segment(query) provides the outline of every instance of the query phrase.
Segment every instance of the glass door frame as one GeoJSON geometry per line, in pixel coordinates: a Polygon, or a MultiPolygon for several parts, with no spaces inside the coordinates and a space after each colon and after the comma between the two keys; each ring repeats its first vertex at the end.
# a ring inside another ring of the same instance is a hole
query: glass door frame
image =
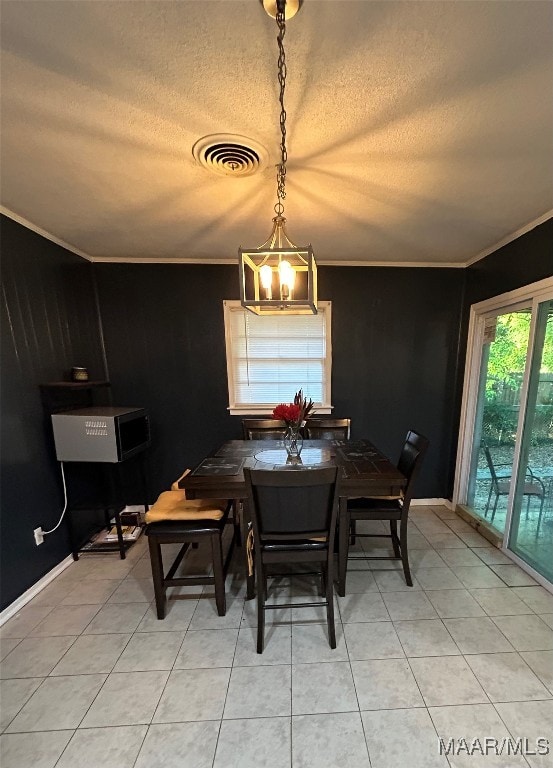
{"type": "MultiPolygon", "coordinates": [[[[553,277],[551,277],[472,305],[470,311],[465,371],[453,496],[453,508],[461,507],[468,511],[465,506],[468,491],[481,370],[482,350],[484,341],[485,323],[487,318],[526,307],[531,307],[532,311],[527,355],[523,380],[520,395],[520,403],[512,470],[512,478],[517,479],[520,462],[522,443],[522,434],[527,406],[529,380],[536,333],[537,315],[538,305],[542,302],[553,299],[553,277]]],[[[551,591],[553,586],[540,574],[525,561],[508,548],[513,514],[513,505],[517,483],[512,481],[507,502],[507,513],[503,535],[497,532],[497,540],[501,539],[501,551],[528,573],[539,583],[551,591]]],[[[487,528],[486,521],[474,516],[477,521],[487,528]]]]}

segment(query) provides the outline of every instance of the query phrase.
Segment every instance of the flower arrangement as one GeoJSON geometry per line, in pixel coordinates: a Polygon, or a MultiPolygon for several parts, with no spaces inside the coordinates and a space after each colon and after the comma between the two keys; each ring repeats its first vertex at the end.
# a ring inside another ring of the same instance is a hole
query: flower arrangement
{"type": "Polygon", "coordinates": [[[293,429],[298,430],[304,425],[307,418],[314,408],[314,404],[312,400],[307,401],[301,389],[295,394],[293,403],[286,404],[282,403],[276,406],[273,410],[272,417],[276,419],[285,421],[288,427],[293,429]]]}

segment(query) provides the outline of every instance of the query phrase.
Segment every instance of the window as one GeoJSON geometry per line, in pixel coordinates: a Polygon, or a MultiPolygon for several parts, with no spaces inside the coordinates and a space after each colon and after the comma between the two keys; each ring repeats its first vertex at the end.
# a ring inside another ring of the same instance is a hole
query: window
{"type": "Polygon", "coordinates": [[[314,400],[318,414],[331,413],[331,302],[319,301],[317,315],[284,315],[258,316],[244,309],[238,301],[224,301],[224,309],[230,413],[236,415],[268,415],[276,404],[291,401],[296,391],[302,388],[306,397],[314,400]]]}

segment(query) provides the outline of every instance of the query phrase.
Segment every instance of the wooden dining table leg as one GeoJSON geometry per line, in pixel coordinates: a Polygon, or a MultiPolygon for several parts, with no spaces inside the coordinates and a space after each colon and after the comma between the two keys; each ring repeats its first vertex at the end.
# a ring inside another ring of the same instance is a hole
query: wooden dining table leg
{"type": "Polygon", "coordinates": [[[345,596],[345,590],[349,544],[350,530],[350,516],[348,512],[347,502],[347,498],[341,497],[339,501],[339,526],[338,537],[339,541],[338,552],[338,574],[337,591],[339,596],[345,596]]]}

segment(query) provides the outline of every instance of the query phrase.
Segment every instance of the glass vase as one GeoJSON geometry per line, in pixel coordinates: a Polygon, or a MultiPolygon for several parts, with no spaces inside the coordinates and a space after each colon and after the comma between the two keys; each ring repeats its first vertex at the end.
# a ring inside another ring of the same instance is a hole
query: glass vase
{"type": "Polygon", "coordinates": [[[284,437],[284,445],[290,460],[295,460],[299,459],[303,446],[303,437],[301,433],[301,427],[289,425],[286,433],[284,437]]]}

